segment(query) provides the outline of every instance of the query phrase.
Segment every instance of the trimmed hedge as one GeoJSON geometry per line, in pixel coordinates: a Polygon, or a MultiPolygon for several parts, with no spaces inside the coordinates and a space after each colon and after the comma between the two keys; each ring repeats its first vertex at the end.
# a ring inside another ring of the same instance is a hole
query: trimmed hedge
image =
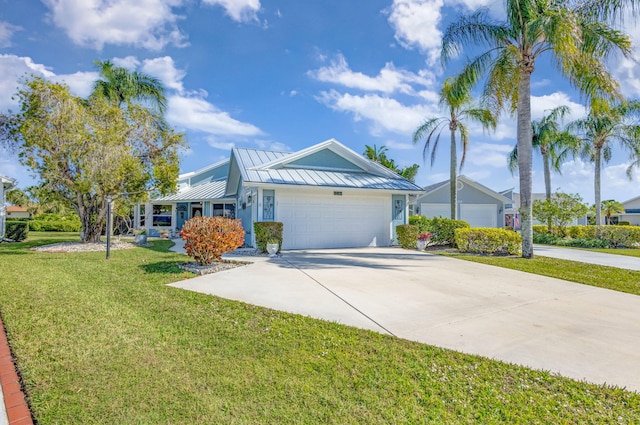
{"type": "Polygon", "coordinates": [[[458,248],[461,252],[466,252],[492,254],[507,254],[516,255],[520,253],[522,239],[519,233],[503,229],[493,228],[459,228],[455,230],[455,241],[458,248]]]}
{"type": "Polygon", "coordinates": [[[431,242],[434,245],[447,245],[456,246],[456,238],[455,233],[457,229],[467,229],[471,226],[466,222],[462,220],[454,220],[449,218],[435,217],[430,220],[430,228],[427,230],[432,233],[431,242]]]}
{"type": "Polygon", "coordinates": [[[27,222],[21,221],[7,221],[5,229],[5,238],[18,242],[25,240],[28,236],[29,226],[28,228],[27,222]]]}
{"type": "Polygon", "coordinates": [[[402,248],[409,249],[415,249],[417,245],[418,236],[420,233],[419,227],[417,225],[409,224],[405,224],[396,226],[396,231],[398,242],[402,248]]]}
{"type": "Polygon", "coordinates": [[[50,220],[32,220],[28,222],[29,230],[34,231],[41,231],[64,232],[80,232],[82,228],[81,221],[59,220],[52,221],[50,220]]]}
{"type": "Polygon", "coordinates": [[[269,241],[274,240],[279,244],[279,253],[281,251],[283,238],[283,222],[254,222],[254,228],[257,248],[261,250],[261,252],[266,253],[266,246],[269,241]]]}
{"type": "Polygon", "coordinates": [[[411,215],[413,216],[409,216],[409,223],[410,225],[414,225],[418,227],[420,233],[429,232],[431,231],[430,224],[431,220],[428,218],[424,216],[418,215],[411,215]]]}
{"type": "Polygon", "coordinates": [[[553,229],[553,233],[550,233],[547,226],[537,225],[533,227],[534,235],[533,242],[537,243],[590,248],[616,248],[621,247],[632,248],[640,246],[640,226],[603,225],[601,226],[570,226],[566,228],[566,238],[562,238],[558,236],[557,229],[553,229]]]}

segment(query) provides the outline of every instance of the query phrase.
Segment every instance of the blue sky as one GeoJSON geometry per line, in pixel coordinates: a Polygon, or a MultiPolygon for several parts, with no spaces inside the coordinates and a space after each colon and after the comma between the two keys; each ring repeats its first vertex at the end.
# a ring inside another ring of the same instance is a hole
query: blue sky
{"type": "MultiPolygon", "coordinates": [[[[186,133],[190,149],[182,154],[181,172],[192,171],[227,157],[232,146],[295,151],[334,137],[360,154],[366,145],[387,146],[391,158],[401,165],[421,164],[416,182],[422,186],[448,179],[448,144],[440,145],[435,166],[423,162],[421,145],[411,143],[411,133],[428,117],[439,116],[438,92],[443,80],[456,71],[456,63],[444,70],[439,59],[440,36],[448,24],[462,13],[487,5],[499,19],[502,0],[333,0],[311,1],[289,0],[38,0],[0,0],[0,112],[18,108],[13,98],[20,77],[28,73],[67,83],[76,95],[87,96],[97,75],[92,61],[109,59],[119,65],[145,72],[160,78],[168,89],[168,119],[175,128],[186,133]]],[[[504,116],[496,132],[488,133],[473,125],[466,165],[462,173],[497,191],[518,186],[518,180],[506,169],[506,156],[515,142],[515,120],[504,116]]],[[[538,61],[532,84],[532,107],[534,119],[542,116],[545,110],[564,104],[572,108],[575,119],[585,114],[580,97],[556,72],[550,61],[538,61]]],[[[603,171],[602,198],[622,201],[640,195],[637,170],[633,182],[626,179],[627,155],[619,151],[603,171]]],[[[569,193],[580,193],[585,200],[593,202],[593,166],[578,159],[565,162],[562,175],[552,175],[553,187],[569,193]]],[[[640,79],[634,62],[616,56],[609,65],[628,97],[639,97],[640,79]]],[[[27,170],[5,151],[0,158],[0,173],[17,178],[22,188],[34,183],[27,170]]],[[[540,159],[534,158],[534,191],[544,191],[540,159]]],[[[640,41],[640,30],[632,23],[627,29],[636,44],[640,41]]]]}

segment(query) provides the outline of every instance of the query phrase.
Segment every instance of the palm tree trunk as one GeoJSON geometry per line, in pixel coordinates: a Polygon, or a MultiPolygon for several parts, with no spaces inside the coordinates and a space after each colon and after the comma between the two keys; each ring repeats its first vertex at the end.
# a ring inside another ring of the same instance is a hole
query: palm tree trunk
{"type": "Polygon", "coordinates": [[[595,166],[594,179],[595,201],[595,224],[600,226],[601,222],[601,149],[596,147],[595,154],[595,166]]]}
{"type": "Polygon", "coordinates": [[[543,157],[544,174],[545,190],[545,196],[547,200],[551,200],[551,186],[550,167],[550,163],[549,154],[547,153],[542,155],[543,157]]]}
{"type": "Polygon", "coordinates": [[[451,137],[450,180],[450,190],[451,212],[451,219],[457,219],[457,155],[456,144],[455,129],[451,129],[451,137]]]}
{"type": "Polygon", "coordinates": [[[532,139],[531,116],[530,85],[530,80],[531,70],[525,68],[521,70],[518,85],[517,128],[518,163],[520,186],[520,206],[519,211],[521,218],[522,252],[522,258],[533,258],[532,208],[532,139]]]}

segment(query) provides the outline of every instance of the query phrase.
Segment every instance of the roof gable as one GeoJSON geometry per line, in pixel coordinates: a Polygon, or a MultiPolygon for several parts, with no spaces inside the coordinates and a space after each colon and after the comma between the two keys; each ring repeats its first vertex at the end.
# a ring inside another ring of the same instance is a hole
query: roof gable
{"type": "MultiPolygon", "coordinates": [[[[512,200],[501,194],[469,178],[463,175],[457,177],[458,183],[465,184],[505,204],[512,203],[512,200]]],[[[446,188],[448,190],[450,186],[450,180],[446,180],[441,182],[428,186],[424,188],[425,192],[421,197],[427,196],[438,191],[442,190],[446,188]]]]}
{"type": "Polygon", "coordinates": [[[185,173],[180,175],[178,180],[179,184],[184,184],[188,186],[194,186],[205,183],[227,179],[230,159],[226,159],[192,172],[185,173]]]}
{"type": "Polygon", "coordinates": [[[328,148],[326,148],[282,165],[284,167],[318,169],[327,169],[353,171],[364,171],[361,167],[346,159],[344,156],[340,155],[328,148]]]}

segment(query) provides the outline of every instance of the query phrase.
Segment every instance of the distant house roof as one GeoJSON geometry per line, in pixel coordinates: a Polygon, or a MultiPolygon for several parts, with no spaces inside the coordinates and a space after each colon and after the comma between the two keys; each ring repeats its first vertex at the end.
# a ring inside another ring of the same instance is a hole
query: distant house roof
{"type": "Polygon", "coordinates": [[[176,194],[154,199],[154,202],[196,201],[209,200],[224,200],[226,181],[221,179],[220,181],[216,181],[202,184],[188,188],[176,194]]]}
{"type": "MultiPolygon", "coordinates": [[[[488,195],[505,204],[512,203],[511,199],[507,198],[502,194],[495,191],[463,175],[457,177],[458,183],[466,184],[488,195]]],[[[441,182],[440,182],[424,187],[424,192],[421,196],[426,196],[437,191],[444,189],[445,187],[448,188],[450,180],[446,180],[441,182]]]]}
{"type": "MultiPolygon", "coordinates": [[[[381,189],[417,192],[423,190],[418,186],[388,169],[359,155],[335,140],[331,139],[298,152],[292,153],[237,148],[232,150],[232,167],[235,160],[244,182],[251,183],[277,184],[288,185],[337,187],[367,189],[381,189]]],[[[233,193],[235,182],[231,182],[227,193],[233,193]]]]}
{"type": "Polygon", "coordinates": [[[6,209],[7,212],[15,213],[20,212],[28,212],[28,210],[26,208],[18,206],[7,206],[6,209]]]}

